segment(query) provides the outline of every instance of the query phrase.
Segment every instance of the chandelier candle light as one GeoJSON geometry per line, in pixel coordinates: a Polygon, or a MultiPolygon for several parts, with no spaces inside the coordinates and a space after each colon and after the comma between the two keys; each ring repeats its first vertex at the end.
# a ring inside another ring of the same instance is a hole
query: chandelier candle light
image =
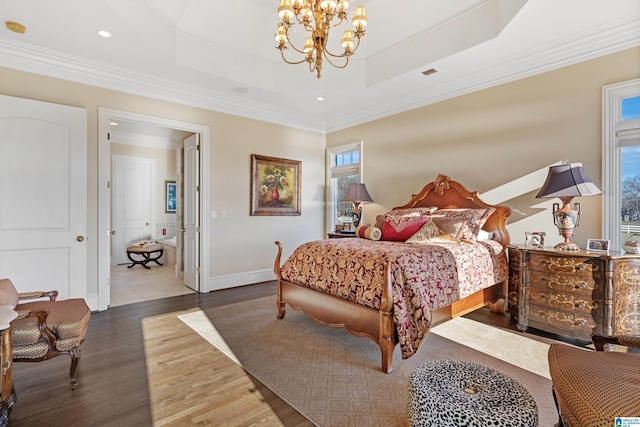
{"type": "Polygon", "coordinates": [[[361,38],[364,36],[367,23],[366,11],[364,6],[357,6],[352,21],[355,31],[345,29],[341,42],[344,52],[340,54],[331,53],[327,47],[330,30],[338,26],[347,19],[346,9],[350,6],[348,0],[292,0],[281,0],[277,11],[283,22],[278,23],[275,38],[284,61],[289,64],[299,64],[307,61],[310,72],[316,71],[317,79],[321,77],[323,57],[333,66],[337,68],[345,68],[348,64],[349,59],[359,47],[361,38]],[[301,50],[295,46],[289,37],[289,30],[294,25],[293,18],[309,33],[301,50]],[[290,61],[285,58],[285,50],[289,47],[305,56],[299,61],[290,61]],[[332,62],[332,58],[345,59],[342,65],[332,62]],[[354,34],[357,39],[357,44],[354,40],[354,34]]]}
{"type": "Polygon", "coordinates": [[[559,197],[564,205],[560,208],[558,203],[553,203],[553,213],[554,223],[565,240],[555,246],[555,250],[574,251],[579,251],[579,246],[569,241],[570,237],[574,234],[575,228],[579,225],[581,212],[579,203],[575,203],[573,208],[570,206],[571,200],[577,196],[583,196],[596,195],[602,192],[594,185],[584,169],[582,163],[569,163],[566,159],[562,164],[550,167],[546,181],[535,198],[550,198],[559,197]]]}

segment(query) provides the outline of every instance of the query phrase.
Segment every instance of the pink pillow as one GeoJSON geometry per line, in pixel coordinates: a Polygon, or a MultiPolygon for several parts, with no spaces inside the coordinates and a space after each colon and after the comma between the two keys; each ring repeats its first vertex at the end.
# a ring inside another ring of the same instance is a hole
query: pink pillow
{"type": "Polygon", "coordinates": [[[424,224],[430,220],[428,216],[398,216],[386,215],[383,223],[381,240],[390,241],[405,241],[415,234],[424,224]]]}
{"type": "Polygon", "coordinates": [[[382,215],[378,215],[376,218],[375,226],[381,229],[383,228],[384,222],[386,216],[419,216],[428,215],[434,212],[439,208],[434,206],[432,207],[403,208],[401,208],[392,210],[382,215]]]}
{"type": "Polygon", "coordinates": [[[458,241],[448,234],[444,232],[437,227],[433,221],[428,221],[412,236],[406,240],[406,243],[458,243],[458,241]]]}
{"type": "Polygon", "coordinates": [[[464,242],[472,243],[477,241],[476,236],[489,217],[495,210],[494,208],[488,208],[486,209],[442,209],[437,211],[430,215],[432,221],[444,232],[450,235],[455,239],[464,242]]]}

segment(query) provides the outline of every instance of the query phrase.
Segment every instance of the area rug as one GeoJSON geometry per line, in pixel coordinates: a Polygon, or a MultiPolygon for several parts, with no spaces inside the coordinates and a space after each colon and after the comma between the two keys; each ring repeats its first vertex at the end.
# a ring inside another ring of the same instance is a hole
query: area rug
{"type": "MultiPolygon", "coordinates": [[[[380,351],[376,344],[365,338],[353,336],[344,330],[321,326],[302,313],[289,308],[283,320],[276,319],[275,297],[267,297],[222,307],[180,315],[180,319],[236,362],[318,426],[403,426],[407,400],[407,385],[409,376],[416,367],[429,361],[443,359],[461,360],[478,363],[494,368],[512,377],[526,387],[535,399],[539,410],[540,426],[552,426],[557,420],[557,414],[553,400],[550,380],[544,376],[545,361],[535,360],[534,365],[543,365],[537,374],[505,361],[491,355],[491,351],[481,351],[466,345],[466,339],[459,343],[436,333],[430,333],[421,349],[411,358],[402,360],[397,346],[393,358],[393,372],[387,375],[380,370],[380,351]]],[[[476,322],[487,348],[517,354],[521,360],[546,358],[545,348],[522,346],[522,334],[495,328],[496,334],[487,333],[487,326],[476,322]]],[[[472,320],[464,323],[475,336],[472,320]]]]}

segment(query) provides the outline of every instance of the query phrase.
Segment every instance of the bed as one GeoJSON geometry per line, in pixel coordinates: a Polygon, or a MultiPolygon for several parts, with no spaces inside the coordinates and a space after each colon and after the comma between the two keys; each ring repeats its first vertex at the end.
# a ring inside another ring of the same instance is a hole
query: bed
{"type": "Polygon", "coordinates": [[[372,339],[380,347],[382,371],[389,374],[392,370],[392,358],[395,345],[400,344],[403,359],[410,357],[419,349],[432,326],[486,306],[497,312],[504,312],[508,267],[505,248],[510,243],[506,224],[511,211],[508,207],[488,204],[480,200],[477,193],[468,191],[464,186],[445,175],[440,175],[406,203],[377,218],[376,226],[382,226],[382,236],[392,236],[394,231],[387,227],[400,217],[405,221],[410,216],[410,233],[393,241],[362,238],[330,239],[305,243],[297,248],[282,265],[282,244],[275,242],[278,248],[274,268],[278,283],[277,319],[285,318],[287,304],[294,309],[302,311],[318,323],[332,327],[343,327],[352,334],[372,339]],[[454,222],[442,222],[442,217],[474,214],[485,212],[476,230],[464,227],[451,231],[446,228],[454,222]],[[437,223],[440,237],[415,243],[416,229],[426,230],[425,224],[437,223]]]}

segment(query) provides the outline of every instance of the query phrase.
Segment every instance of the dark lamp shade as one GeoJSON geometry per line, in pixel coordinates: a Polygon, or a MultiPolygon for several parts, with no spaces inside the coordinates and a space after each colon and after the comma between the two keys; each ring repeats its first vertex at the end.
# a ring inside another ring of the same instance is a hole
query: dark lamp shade
{"type": "Polygon", "coordinates": [[[373,200],[369,194],[364,183],[351,183],[345,196],[340,200],[343,202],[373,202],[373,200]]]}
{"type": "Polygon", "coordinates": [[[548,175],[544,184],[536,196],[536,198],[570,197],[596,195],[602,193],[592,182],[586,173],[581,163],[566,163],[549,167],[548,175]]]}

